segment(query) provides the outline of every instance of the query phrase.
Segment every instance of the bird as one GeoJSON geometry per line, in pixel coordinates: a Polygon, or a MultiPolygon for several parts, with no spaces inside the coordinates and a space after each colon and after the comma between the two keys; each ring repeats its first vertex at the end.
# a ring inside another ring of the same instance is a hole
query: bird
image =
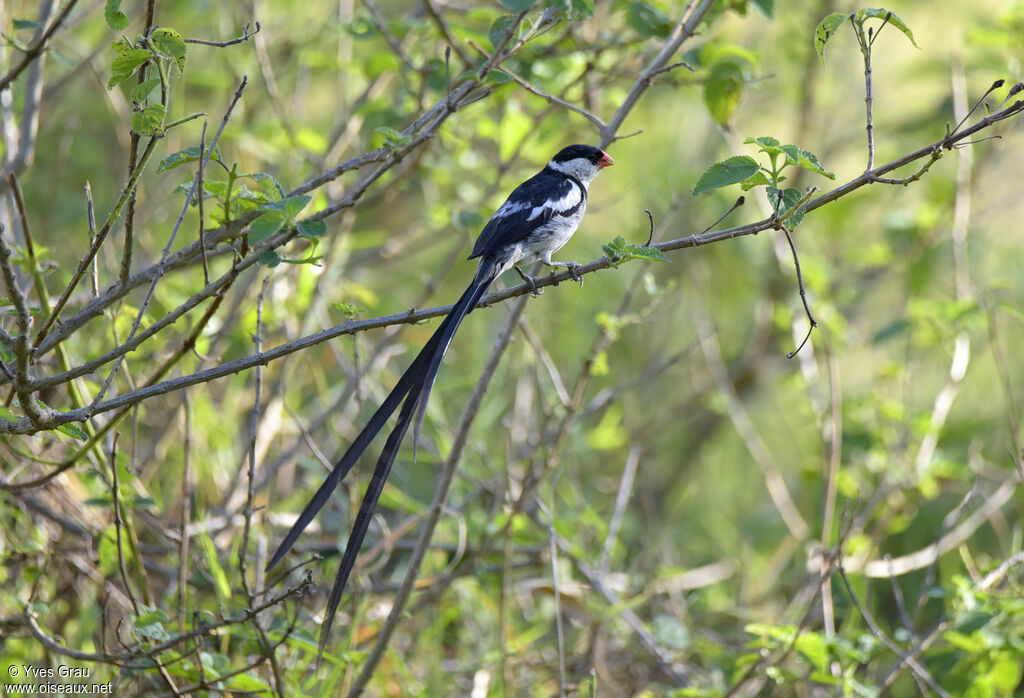
{"type": "Polygon", "coordinates": [[[316,491],[280,544],[266,567],[268,571],[281,561],[394,412],[401,405],[397,421],[382,450],[361,504],[330,594],[320,633],[318,659],[323,654],[337,608],[369,526],[372,515],[403,439],[415,418],[414,448],[430,394],[443,358],[461,322],[478,304],[486,291],[501,274],[510,269],[516,270],[535,296],[538,292],[535,280],[520,267],[538,261],[549,267],[566,267],[573,279],[582,282],[577,270],[579,263],[554,261],[551,256],[565,245],[578,228],[586,210],[589,184],[601,170],[614,164],[614,160],[599,147],[577,144],[562,148],[539,172],[520,184],[494,213],[481,232],[468,259],[478,259],[477,271],[468,287],[450,311],[316,491]]]}

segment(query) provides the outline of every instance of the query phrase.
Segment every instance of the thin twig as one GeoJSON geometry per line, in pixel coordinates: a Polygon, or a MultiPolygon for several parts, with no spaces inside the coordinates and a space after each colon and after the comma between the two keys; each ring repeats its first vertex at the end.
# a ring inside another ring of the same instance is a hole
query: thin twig
{"type": "Polygon", "coordinates": [[[787,359],[791,359],[799,352],[810,337],[812,330],[817,327],[817,323],[809,307],[806,296],[798,255],[790,232],[788,226],[780,223],[779,227],[784,233],[792,253],[798,284],[799,294],[806,314],[809,322],[809,326],[807,334],[799,346],[793,351],[786,354],[787,359]]]}
{"type": "Polygon", "coordinates": [[[261,28],[260,22],[256,21],[254,30],[250,31],[250,24],[246,23],[243,29],[242,35],[234,39],[222,42],[216,42],[208,40],[195,38],[188,38],[184,39],[185,43],[190,43],[214,47],[223,48],[243,43],[256,34],[260,32],[261,28]]]}
{"type": "Polygon", "coordinates": [[[35,42],[25,51],[21,61],[0,78],[0,92],[5,89],[36,59],[43,53],[47,43],[63,22],[76,4],[78,0],[68,0],[67,4],[58,16],[35,42]]]}

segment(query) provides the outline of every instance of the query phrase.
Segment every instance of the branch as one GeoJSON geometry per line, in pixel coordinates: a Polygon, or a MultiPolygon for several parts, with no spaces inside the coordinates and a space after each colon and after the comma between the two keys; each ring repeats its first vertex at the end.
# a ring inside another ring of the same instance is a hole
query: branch
{"type": "Polygon", "coordinates": [[[5,89],[37,58],[42,54],[48,41],[67,17],[71,10],[76,4],[78,0],[69,0],[66,6],[46,30],[25,52],[20,62],[0,78],[0,91],[5,89]]]}
{"type": "Polygon", "coordinates": [[[261,31],[261,23],[256,21],[254,30],[250,31],[250,24],[248,23],[244,26],[242,36],[236,38],[228,41],[220,42],[216,42],[203,39],[191,38],[184,39],[185,43],[190,43],[222,48],[242,43],[261,31]]]}

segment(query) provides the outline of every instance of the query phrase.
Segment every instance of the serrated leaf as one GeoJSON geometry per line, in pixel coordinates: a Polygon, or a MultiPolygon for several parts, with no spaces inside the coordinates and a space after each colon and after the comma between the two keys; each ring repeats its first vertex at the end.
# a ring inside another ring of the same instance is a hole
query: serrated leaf
{"type": "MultiPolygon", "coordinates": [[[[194,162],[198,161],[200,154],[200,147],[195,145],[176,152],[163,159],[159,164],[156,170],[157,173],[173,169],[183,164],[194,162]]],[[[219,149],[215,149],[212,158],[216,160],[221,160],[219,149]]]]}
{"type": "Polygon", "coordinates": [[[501,43],[509,30],[513,25],[515,21],[514,16],[506,15],[497,18],[492,24],[488,31],[488,36],[492,46],[495,50],[501,43]]]}
{"type": "Polygon", "coordinates": [[[799,157],[799,150],[796,145],[789,144],[781,146],[781,151],[787,155],[787,164],[797,164],[799,157]]]}
{"type": "Polygon", "coordinates": [[[289,218],[293,218],[305,208],[313,197],[306,195],[296,195],[282,200],[272,205],[276,206],[280,206],[285,213],[289,218]]]}
{"type": "Polygon", "coordinates": [[[104,12],[105,20],[109,28],[115,31],[121,31],[127,27],[129,22],[125,14],[121,12],[120,7],[122,0],[106,0],[104,12]]]}
{"type": "Polygon", "coordinates": [[[342,312],[345,316],[350,318],[359,313],[366,312],[367,308],[363,308],[351,303],[336,302],[332,304],[332,306],[342,312]]]}
{"type": "Polygon", "coordinates": [[[733,156],[710,166],[699,178],[693,190],[693,196],[703,192],[741,182],[751,177],[760,170],[759,164],[751,156],[733,156]]]}
{"type": "Polygon", "coordinates": [[[325,222],[321,220],[304,220],[298,222],[296,226],[301,236],[309,238],[317,238],[323,236],[327,231],[327,226],[325,222]]]}
{"type": "Polygon", "coordinates": [[[771,157],[776,157],[784,152],[781,144],[776,138],[769,136],[764,137],[748,138],[743,142],[746,144],[755,144],[760,146],[759,150],[771,157]]]}
{"type": "Polygon", "coordinates": [[[133,87],[130,93],[130,99],[135,102],[140,103],[144,101],[149,95],[160,83],[160,77],[154,77],[143,82],[133,87]]]}
{"type": "Polygon", "coordinates": [[[179,72],[183,72],[185,61],[187,47],[185,42],[179,33],[172,29],[168,28],[161,28],[154,31],[151,35],[149,41],[156,51],[163,57],[174,61],[178,68],[179,72]]]}
{"type": "Polygon", "coordinates": [[[519,13],[528,10],[534,4],[535,0],[500,0],[500,3],[503,8],[510,12],[519,13]]]}
{"type": "Polygon", "coordinates": [[[107,88],[110,89],[131,77],[143,63],[153,58],[153,55],[148,51],[144,49],[134,48],[129,48],[122,51],[113,61],[111,67],[112,74],[107,84],[107,88]]]}
{"type": "Polygon", "coordinates": [[[283,226],[286,220],[286,217],[283,211],[275,210],[268,210],[250,224],[248,239],[250,244],[254,245],[267,239],[278,232],[283,226]]]}
{"type": "Polygon", "coordinates": [[[278,196],[277,198],[281,199],[285,197],[285,192],[276,178],[268,173],[259,172],[248,175],[248,176],[259,182],[269,181],[273,186],[278,196]]]}
{"type": "Polygon", "coordinates": [[[834,36],[837,30],[846,20],[850,19],[853,15],[849,13],[831,13],[821,20],[815,29],[814,40],[815,49],[823,65],[824,65],[824,51],[825,47],[834,36]]]}
{"type": "Polygon", "coordinates": [[[87,433],[78,426],[69,423],[57,427],[58,431],[83,442],[88,441],[89,437],[87,433]]]}
{"type": "Polygon", "coordinates": [[[274,250],[267,250],[258,257],[258,262],[269,268],[273,268],[281,264],[282,258],[274,250]]]}
{"type": "Polygon", "coordinates": [[[672,22],[663,11],[647,2],[641,0],[629,3],[626,14],[627,25],[639,33],[647,37],[666,37],[672,29],[672,22]]]}
{"type": "Polygon", "coordinates": [[[798,155],[797,162],[798,166],[834,180],[836,175],[830,171],[826,171],[820,163],[816,155],[808,151],[802,149],[798,149],[798,155]]]}
{"type": "Polygon", "coordinates": [[[744,84],[742,68],[737,63],[728,60],[717,63],[712,67],[704,87],[704,95],[705,103],[713,119],[723,127],[728,127],[729,120],[739,104],[744,84]]]}
{"type": "Polygon", "coordinates": [[[914,46],[919,48],[909,27],[895,14],[883,8],[865,8],[857,12],[857,19],[860,23],[869,18],[875,18],[880,19],[900,30],[911,41],[914,46]]]}
{"type": "Polygon", "coordinates": [[[768,177],[763,171],[759,171],[752,176],[748,178],[741,183],[741,189],[744,191],[748,191],[757,186],[768,185],[771,183],[768,177]]]}
{"type": "MultiPolygon", "coordinates": [[[[800,190],[792,187],[782,190],[781,199],[779,203],[779,188],[769,186],[766,189],[769,203],[774,211],[777,207],[779,218],[784,216],[802,199],[802,194],[800,190]]],[[[786,224],[791,230],[796,228],[802,221],[804,214],[802,206],[800,210],[794,213],[786,219],[786,224]]]]}
{"type": "Polygon", "coordinates": [[[631,250],[632,256],[639,259],[643,259],[649,261],[655,261],[672,263],[666,255],[656,248],[639,245],[634,245],[631,250]]]}
{"type": "Polygon", "coordinates": [[[161,104],[149,104],[140,111],[133,112],[130,119],[130,124],[132,129],[136,134],[144,136],[158,136],[162,134],[164,129],[165,107],[161,104]]]}

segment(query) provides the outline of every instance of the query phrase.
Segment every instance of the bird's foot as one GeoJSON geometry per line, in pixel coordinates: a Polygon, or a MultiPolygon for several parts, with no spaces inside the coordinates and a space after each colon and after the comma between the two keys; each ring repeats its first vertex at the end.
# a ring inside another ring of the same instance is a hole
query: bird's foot
{"type": "Polygon", "coordinates": [[[542,291],[537,286],[534,278],[524,272],[517,266],[512,266],[515,270],[529,287],[531,295],[535,297],[541,295],[542,291]]]}
{"type": "Polygon", "coordinates": [[[570,262],[566,264],[571,278],[579,283],[581,288],[583,287],[583,276],[579,273],[578,269],[581,265],[576,262],[570,262]]]}

